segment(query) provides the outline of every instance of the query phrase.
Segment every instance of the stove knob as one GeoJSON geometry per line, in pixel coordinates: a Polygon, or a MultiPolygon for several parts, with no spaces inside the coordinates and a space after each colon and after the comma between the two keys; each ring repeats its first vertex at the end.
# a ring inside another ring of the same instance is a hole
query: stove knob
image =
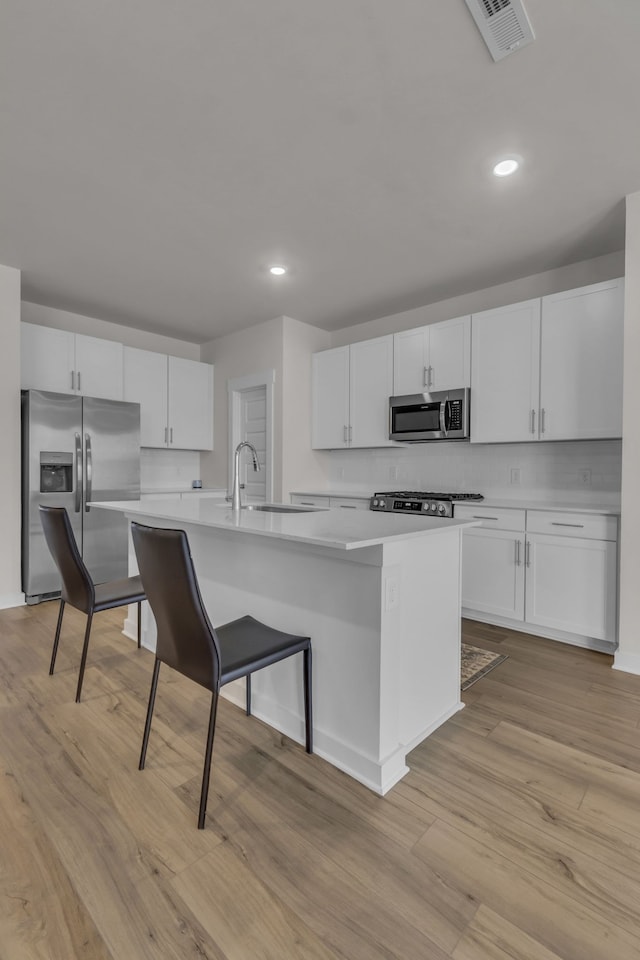
{"type": "Polygon", "coordinates": [[[443,515],[446,513],[446,508],[445,504],[441,503],[442,504],[439,504],[437,509],[438,513],[438,514],[443,515]]]}
{"type": "Polygon", "coordinates": [[[379,506],[379,502],[377,499],[373,499],[372,504],[372,505],[374,508],[379,506]]]}
{"type": "Polygon", "coordinates": [[[437,507],[436,503],[433,501],[431,501],[430,506],[431,511],[434,512],[436,511],[437,507]]]}

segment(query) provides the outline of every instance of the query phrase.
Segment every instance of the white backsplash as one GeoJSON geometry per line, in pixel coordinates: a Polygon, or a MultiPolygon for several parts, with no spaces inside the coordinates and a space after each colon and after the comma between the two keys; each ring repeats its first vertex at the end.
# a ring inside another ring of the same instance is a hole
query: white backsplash
{"type": "Polygon", "coordinates": [[[621,475],[621,440],[509,444],[472,444],[464,442],[434,442],[402,448],[331,451],[329,488],[347,491],[421,490],[482,493],[485,497],[520,499],[556,499],[613,504],[620,499],[621,475]],[[511,483],[512,470],[519,471],[519,483],[511,483]]]}
{"type": "Polygon", "coordinates": [[[141,481],[140,485],[142,490],[183,490],[190,487],[193,480],[200,479],[200,453],[196,451],[146,448],[141,448],[141,481]]]}

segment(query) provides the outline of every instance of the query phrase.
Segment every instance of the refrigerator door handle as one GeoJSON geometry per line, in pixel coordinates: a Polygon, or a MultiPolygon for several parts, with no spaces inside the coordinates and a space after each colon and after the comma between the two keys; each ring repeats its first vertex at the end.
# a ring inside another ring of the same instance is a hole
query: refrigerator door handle
{"type": "Polygon", "coordinates": [[[74,512],[81,513],[82,491],[82,458],[81,435],[75,432],[75,463],[76,467],[75,488],[75,501],[74,512]]]}
{"type": "Polygon", "coordinates": [[[90,434],[86,432],[85,437],[86,476],[85,497],[85,512],[90,512],[89,502],[91,498],[92,490],[92,461],[91,438],[90,434]]]}

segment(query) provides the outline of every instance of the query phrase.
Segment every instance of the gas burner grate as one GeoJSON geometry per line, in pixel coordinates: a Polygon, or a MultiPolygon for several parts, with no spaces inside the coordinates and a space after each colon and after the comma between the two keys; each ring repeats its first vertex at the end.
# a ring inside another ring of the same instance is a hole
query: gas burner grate
{"type": "Polygon", "coordinates": [[[444,500],[455,501],[468,500],[479,501],[484,499],[483,495],[475,493],[451,493],[415,491],[388,491],[386,492],[375,492],[374,497],[393,497],[401,499],[428,500],[444,500]]]}

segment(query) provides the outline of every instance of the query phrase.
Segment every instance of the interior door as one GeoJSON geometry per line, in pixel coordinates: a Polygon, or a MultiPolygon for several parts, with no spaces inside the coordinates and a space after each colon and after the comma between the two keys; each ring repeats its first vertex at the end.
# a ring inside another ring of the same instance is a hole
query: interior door
{"type": "Polygon", "coordinates": [[[89,507],[90,501],[135,500],[139,498],[140,454],[139,438],[140,408],[138,403],[115,402],[93,398],[84,398],[82,434],[84,449],[84,465],[85,487],[83,498],[83,558],[95,582],[103,582],[128,576],[128,521],[123,515],[89,507]]]}
{"type": "Polygon", "coordinates": [[[258,454],[261,469],[256,472],[253,468],[253,462],[249,451],[243,450],[241,454],[241,478],[245,488],[244,492],[245,498],[266,501],[266,479],[270,467],[267,460],[266,425],[266,385],[243,391],[241,398],[241,435],[242,439],[252,443],[258,454]]]}

